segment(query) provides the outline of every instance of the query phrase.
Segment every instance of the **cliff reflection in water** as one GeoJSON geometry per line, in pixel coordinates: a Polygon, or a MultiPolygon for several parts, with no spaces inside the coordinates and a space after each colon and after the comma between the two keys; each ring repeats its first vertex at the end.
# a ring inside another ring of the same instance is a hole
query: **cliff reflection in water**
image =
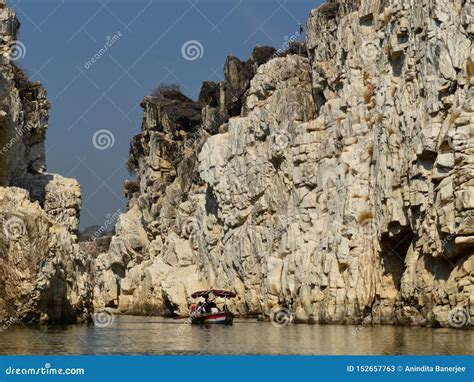
{"type": "Polygon", "coordinates": [[[343,326],[292,325],[284,327],[276,327],[271,323],[248,320],[237,320],[234,325],[229,327],[219,326],[202,327],[188,325],[184,321],[150,317],[139,317],[123,316],[117,318],[112,325],[102,328],[92,325],[42,327],[38,326],[33,327],[19,326],[9,328],[0,334],[0,354],[330,354],[470,354],[474,345],[473,332],[463,330],[384,326],[367,327],[343,326]]]}

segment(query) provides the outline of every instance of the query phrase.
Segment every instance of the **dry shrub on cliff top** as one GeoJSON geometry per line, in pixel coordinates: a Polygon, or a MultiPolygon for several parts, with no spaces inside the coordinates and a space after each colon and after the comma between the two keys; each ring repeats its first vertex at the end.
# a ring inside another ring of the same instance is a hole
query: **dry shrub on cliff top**
{"type": "Polygon", "coordinates": [[[182,93],[181,92],[180,87],[178,84],[170,83],[162,83],[152,90],[151,95],[152,97],[157,98],[167,98],[171,99],[179,97],[182,93]]]}

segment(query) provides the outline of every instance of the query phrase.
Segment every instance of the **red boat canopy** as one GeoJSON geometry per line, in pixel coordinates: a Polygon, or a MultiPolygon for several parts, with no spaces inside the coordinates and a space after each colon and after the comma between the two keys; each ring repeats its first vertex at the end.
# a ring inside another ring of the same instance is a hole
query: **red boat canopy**
{"type": "Polygon", "coordinates": [[[211,294],[215,296],[220,297],[232,298],[237,296],[236,293],[229,291],[212,289],[211,290],[201,291],[194,292],[191,296],[192,298],[203,297],[207,297],[211,294]]]}

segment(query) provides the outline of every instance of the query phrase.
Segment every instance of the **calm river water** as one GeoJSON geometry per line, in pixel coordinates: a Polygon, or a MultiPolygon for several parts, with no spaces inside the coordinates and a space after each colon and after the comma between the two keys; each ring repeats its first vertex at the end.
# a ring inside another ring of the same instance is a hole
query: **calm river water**
{"type": "Polygon", "coordinates": [[[217,325],[207,327],[191,326],[183,320],[175,320],[156,317],[142,317],[120,316],[112,324],[103,328],[92,325],[56,326],[51,327],[31,326],[14,326],[0,333],[0,354],[324,354],[328,355],[341,354],[372,354],[376,355],[405,354],[471,354],[474,347],[474,332],[463,330],[383,326],[369,327],[344,326],[292,325],[278,328],[269,322],[259,322],[251,320],[236,320],[233,326],[226,327],[217,325]]]}

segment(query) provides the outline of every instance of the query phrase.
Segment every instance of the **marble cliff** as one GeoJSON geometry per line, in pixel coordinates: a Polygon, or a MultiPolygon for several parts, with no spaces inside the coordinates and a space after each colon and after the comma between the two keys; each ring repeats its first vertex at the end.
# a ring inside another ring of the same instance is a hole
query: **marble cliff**
{"type": "Polygon", "coordinates": [[[94,302],[96,308],[111,307],[124,314],[185,314],[191,291],[213,287],[233,289],[239,294],[232,308],[240,314],[268,315],[278,306],[294,311],[297,321],[320,323],[371,323],[448,326],[450,321],[472,323],[474,312],[474,180],[473,143],[474,113],[473,0],[332,0],[311,12],[307,25],[306,47],[278,55],[269,47],[257,47],[246,62],[229,56],[225,63],[225,79],[220,83],[204,82],[198,102],[187,98],[172,87],[163,87],[143,100],[144,116],[141,133],[132,139],[129,166],[138,180],[125,183],[129,210],[120,217],[108,252],[97,257],[94,302]]]}
{"type": "Polygon", "coordinates": [[[19,26],[15,13],[6,7],[4,0],[0,0],[0,322],[5,321],[11,323],[19,321],[34,322],[40,321],[72,323],[87,319],[92,308],[92,288],[89,279],[92,269],[87,255],[80,252],[76,240],[81,202],[81,191],[77,181],[46,172],[44,143],[50,105],[44,89],[40,83],[31,83],[15,62],[22,53],[23,46],[17,43],[16,36],[19,26]]]}
{"type": "Polygon", "coordinates": [[[474,119],[474,95],[473,0],[331,0],[310,13],[305,44],[294,44],[283,54],[270,47],[256,47],[246,62],[230,55],[225,62],[223,82],[204,82],[197,102],[183,95],[176,87],[163,85],[142,101],[144,113],[141,133],[132,138],[128,165],[136,180],[126,181],[127,212],[119,216],[114,235],[99,245],[77,243],[77,232],[81,202],[80,188],[77,181],[46,172],[44,142],[50,104],[40,83],[32,83],[15,63],[15,41],[19,24],[13,12],[0,2],[0,320],[75,322],[87,319],[93,311],[109,309],[122,314],[165,315],[186,313],[191,291],[214,287],[236,290],[238,296],[231,307],[237,314],[267,316],[281,307],[293,313],[300,323],[360,323],[470,327],[474,319],[474,119]]]}

